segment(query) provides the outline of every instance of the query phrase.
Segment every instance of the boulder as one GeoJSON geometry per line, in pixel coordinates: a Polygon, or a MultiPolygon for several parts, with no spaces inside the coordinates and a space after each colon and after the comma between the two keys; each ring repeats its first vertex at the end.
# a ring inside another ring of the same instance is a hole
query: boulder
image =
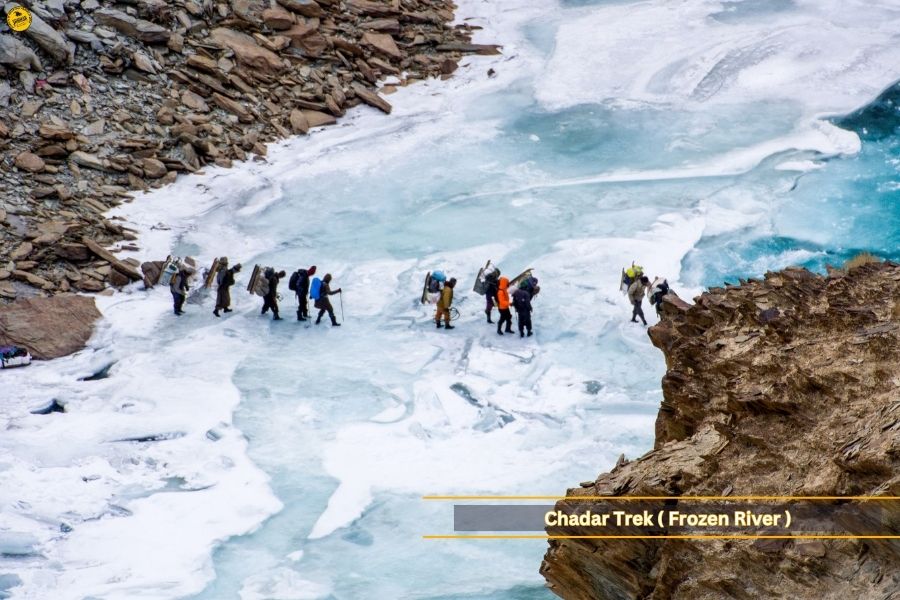
{"type": "Polygon", "coordinates": [[[269,3],[263,0],[231,0],[230,4],[235,15],[239,18],[252,24],[257,25],[262,19],[262,13],[267,8],[269,3]]]}
{"type": "Polygon", "coordinates": [[[373,91],[366,88],[360,84],[354,84],[353,89],[358,97],[366,103],[390,115],[392,108],[391,104],[386,101],[373,91]]]}
{"type": "Polygon", "coordinates": [[[20,40],[16,38],[11,34],[0,34],[0,64],[8,65],[20,70],[25,70],[32,69],[36,71],[40,71],[42,66],[36,54],[20,40]]]}
{"type": "Polygon", "coordinates": [[[82,243],[93,253],[110,264],[112,268],[127,276],[133,281],[141,280],[142,276],[130,265],[121,261],[95,241],[87,237],[82,237],[82,243]]]}
{"type": "Polygon", "coordinates": [[[220,27],[213,30],[210,38],[217,43],[231,49],[239,62],[250,68],[268,72],[279,72],[284,69],[284,65],[278,55],[271,51],[259,46],[251,36],[228,28],[220,27]]]}
{"type": "Polygon", "coordinates": [[[285,30],[291,28],[295,21],[294,15],[280,6],[276,5],[267,9],[262,12],[262,19],[266,26],[274,30],[285,30]]]}
{"type": "Polygon", "coordinates": [[[42,137],[46,139],[67,141],[75,137],[75,133],[68,126],[60,125],[50,122],[44,122],[39,127],[38,134],[42,137]]]}
{"type": "Polygon", "coordinates": [[[91,154],[81,151],[76,151],[70,154],[69,159],[74,163],[80,166],[97,170],[108,170],[109,166],[108,161],[99,157],[95,154],[91,154]]]}
{"type": "Polygon", "coordinates": [[[313,0],[277,0],[280,5],[294,12],[307,17],[319,17],[324,14],[320,5],[313,0]]]}
{"type": "Polygon", "coordinates": [[[97,309],[93,298],[69,294],[64,294],[51,297],[37,297],[19,300],[11,304],[0,307],[0,345],[15,345],[27,348],[34,358],[44,360],[62,357],[83,349],[93,333],[95,323],[102,316],[97,309]]]}
{"type": "Polygon", "coordinates": [[[290,39],[292,46],[302,49],[305,54],[314,57],[319,57],[328,46],[328,40],[318,32],[317,28],[311,23],[304,22],[296,24],[289,29],[284,31],[282,35],[290,39]]]}
{"type": "Polygon", "coordinates": [[[108,8],[104,8],[94,12],[93,17],[99,23],[113,28],[127,36],[148,44],[166,44],[172,34],[170,30],[145,20],[136,18],[118,10],[108,8]]]}
{"type": "Polygon", "coordinates": [[[18,169],[34,173],[44,170],[45,162],[38,156],[30,152],[25,151],[20,153],[16,156],[14,164],[18,169]]]}
{"type": "Polygon", "coordinates": [[[298,134],[306,134],[308,131],[310,126],[308,121],[302,111],[297,109],[292,109],[289,119],[293,133],[298,134]]]}
{"type": "Polygon", "coordinates": [[[189,90],[183,90],[181,97],[181,101],[184,106],[192,111],[205,112],[210,111],[209,107],[203,98],[199,95],[189,90]]]}
{"type": "Polygon", "coordinates": [[[166,167],[160,160],[152,158],[144,158],[141,165],[143,169],[145,176],[152,179],[157,179],[166,175],[167,171],[166,167]]]}
{"type": "Polygon", "coordinates": [[[391,36],[387,34],[370,32],[365,32],[362,37],[362,43],[371,47],[377,51],[391,58],[398,59],[402,58],[402,54],[391,36]]]}
{"type": "Polygon", "coordinates": [[[334,116],[323,112],[312,110],[303,110],[302,113],[306,119],[310,128],[328,125],[332,125],[337,122],[334,116]]]}
{"type": "Polygon", "coordinates": [[[23,242],[10,254],[9,258],[14,261],[19,261],[29,256],[33,250],[33,244],[29,242],[23,242]]]}

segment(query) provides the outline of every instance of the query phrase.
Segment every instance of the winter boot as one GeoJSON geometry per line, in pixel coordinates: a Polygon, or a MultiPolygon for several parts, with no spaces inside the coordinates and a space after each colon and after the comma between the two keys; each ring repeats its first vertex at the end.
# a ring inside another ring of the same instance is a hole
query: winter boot
{"type": "Polygon", "coordinates": [[[442,325],[440,321],[437,321],[436,324],[436,328],[442,328],[442,325]]]}
{"type": "Polygon", "coordinates": [[[486,310],[485,312],[486,314],[487,319],[487,323],[492,324],[493,324],[493,322],[491,318],[491,312],[486,310]]]}
{"type": "Polygon", "coordinates": [[[213,312],[213,313],[216,317],[220,317],[219,310],[220,309],[215,309],[213,312]]]}
{"type": "Polygon", "coordinates": [[[445,329],[449,329],[447,330],[453,329],[456,327],[449,324],[447,324],[446,326],[445,324],[445,329]]]}

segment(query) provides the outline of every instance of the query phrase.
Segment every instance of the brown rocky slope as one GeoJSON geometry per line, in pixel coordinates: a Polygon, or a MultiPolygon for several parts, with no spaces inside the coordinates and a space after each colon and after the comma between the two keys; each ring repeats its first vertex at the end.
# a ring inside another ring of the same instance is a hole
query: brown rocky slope
{"type": "MultiPolygon", "coordinates": [[[[842,496],[855,495],[900,496],[900,264],[873,263],[820,276],[795,267],[735,286],[708,290],[692,306],[670,296],[662,321],[650,330],[651,341],[666,355],[667,372],[662,381],[664,397],[656,423],[655,449],[567,492],[567,496],[808,495],[842,496]]],[[[696,598],[898,598],[900,593],[900,540],[793,540],[551,539],[541,570],[553,592],[566,599],[696,598]]],[[[900,502],[883,502],[888,508],[883,534],[900,535],[900,502]]],[[[597,534],[581,528],[547,528],[550,535],[597,534]]],[[[560,501],[556,507],[570,510],[576,501],[560,501]]]]}
{"type": "MultiPolygon", "coordinates": [[[[472,25],[453,25],[455,4],[445,0],[21,0],[34,16],[31,27],[21,34],[0,26],[0,301],[71,291],[97,292],[135,280],[134,265],[120,265],[94,250],[86,239],[104,247],[116,242],[135,242],[134,232],[103,216],[108,209],[129,198],[129,191],[164,185],[181,173],[196,173],[206,165],[230,166],[232,160],[266,156],[266,143],[334,123],[351,107],[364,103],[388,113],[392,107],[381,94],[428,77],[449,77],[463,53],[497,54],[497,47],[471,44],[472,25]],[[376,88],[377,82],[393,76],[393,85],[376,88]]],[[[16,5],[4,3],[7,14],[16,5]]]]}

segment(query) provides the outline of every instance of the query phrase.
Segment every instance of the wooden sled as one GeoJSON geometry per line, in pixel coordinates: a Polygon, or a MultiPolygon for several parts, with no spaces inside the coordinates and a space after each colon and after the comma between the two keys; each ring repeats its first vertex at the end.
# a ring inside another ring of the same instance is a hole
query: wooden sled
{"type": "Polygon", "coordinates": [[[221,266],[221,262],[219,257],[216,257],[213,262],[205,277],[204,281],[203,288],[207,289],[211,288],[213,283],[216,279],[216,276],[221,266]]]}
{"type": "Polygon", "coordinates": [[[254,291],[256,284],[261,272],[261,267],[257,264],[254,267],[249,280],[247,287],[247,291],[252,294],[254,291]]]}
{"type": "Polygon", "coordinates": [[[495,265],[492,264],[491,260],[488,260],[483,268],[480,269],[477,273],[473,287],[474,292],[480,295],[484,295],[486,286],[486,275],[494,271],[498,270],[495,265]]]}
{"type": "Polygon", "coordinates": [[[509,290],[515,290],[520,282],[527,278],[532,276],[533,268],[528,268],[513,279],[509,283],[509,290]]]}

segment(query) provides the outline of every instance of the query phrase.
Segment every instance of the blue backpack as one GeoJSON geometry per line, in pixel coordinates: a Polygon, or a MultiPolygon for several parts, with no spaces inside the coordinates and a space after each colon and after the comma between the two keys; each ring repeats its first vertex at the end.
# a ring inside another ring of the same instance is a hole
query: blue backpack
{"type": "Polygon", "coordinates": [[[322,282],[320,278],[316,277],[311,281],[310,292],[310,298],[314,300],[318,300],[321,295],[322,282]]]}

